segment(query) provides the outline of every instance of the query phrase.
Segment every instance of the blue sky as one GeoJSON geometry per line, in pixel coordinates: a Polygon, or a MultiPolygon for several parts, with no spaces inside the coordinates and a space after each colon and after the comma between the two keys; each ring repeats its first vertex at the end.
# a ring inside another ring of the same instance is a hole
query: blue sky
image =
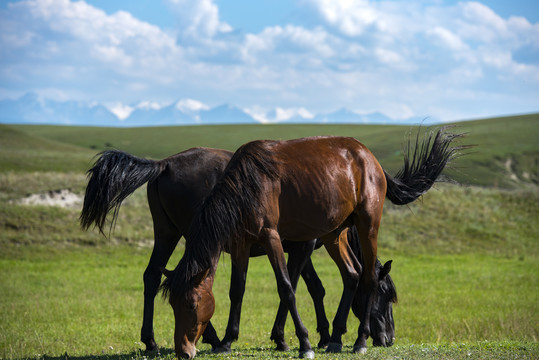
{"type": "Polygon", "coordinates": [[[359,113],[381,112],[397,121],[411,117],[430,117],[446,121],[533,112],[539,112],[539,2],[530,0],[467,2],[435,0],[408,1],[326,0],[203,0],[89,1],[49,0],[1,1],[0,6],[0,99],[13,99],[31,91],[45,98],[103,103],[122,117],[138,106],[164,106],[175,102],[194,108],[205,108],[227,103],[236,105],[257,118],[265,120],[281,120],[298,115],[307,118],[316,114],[346,108],[359,113]]]}

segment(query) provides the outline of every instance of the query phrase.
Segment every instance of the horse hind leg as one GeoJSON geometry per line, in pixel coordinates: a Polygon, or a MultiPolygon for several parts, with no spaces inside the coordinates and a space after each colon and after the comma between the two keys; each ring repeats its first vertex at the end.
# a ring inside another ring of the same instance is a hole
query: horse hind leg
{"type": "MultiPolygon", "coordinates": [[[[289,253],[288,257],[287,268],[292,286],[295,292],[299,278],[307,262],[310,262],[310,256],[314,250],[316,243],[316,239],[308,242],[293,242],[289,241],[284,244],[285,250],[289,253]]],[[[289,347],[284,338],[284,329],[288,312],[288,308],[285,303],[281,301],[278,310],[270,338],[276,343],[276,350],[281,351],[288,351],[289,347]]]]}
{"type": "Polygon", "coordinates": [[[154,245],[149,262],[143,274],[144,288],[144,299],[143,322],[141,330],[141,340],[146,346],[146,351],[152,351],[157,349],[157,345],[154,338],[153,324],[154,310],[154,303],[161,281],[161,269],[165,267],[178,242],[182,235],[172,223],[167,216],[158,199],[157,194],[153,192],[154,188],[150,186],[148,188],[148,200],[152,214],[154,229],[154,245]]]}
{"type": "Polygon", "coordinates": [[[299,343],[299,354],[300,358],[306,358],[310,359],[314,358],[314,352],[308,339],[308,332],[301,319],[297,310],[295,298],[294,288],[291,283],[286,264],[286,260],[282,246],[280,236],[276,230],[266,228],[262,230],[259,239],[264,247],[271,264],[275,273],[280,301],[286,305],[290,313],[294,323],[299,343]]]}
{"type": "Polygon", "coordinates": [[[151,351],[157,349],[157,345],[154,338],[153,326],[154,308],[154,303],[161,281],[161,269],[165,267],[179,239],[180,235],[176,236],[162,237],[156,235],[155,242],[151,257],[143,276],[144,286],[144,299],[143,322],[141,330],[141,340],[146,346],[146,351],[151,351]]]}
{"type": "Polygon", "coordinates": [[[318,345],[319,348],[325,348],[330,341],[329,324],[326,314],[323,300],[325,295],[325,289],[313,266],[311,257],[309,258],[302,271],[301,275],[304,280],[313,301],[317,322],[317,331],[320,335],[320,339],[318,345]]]}

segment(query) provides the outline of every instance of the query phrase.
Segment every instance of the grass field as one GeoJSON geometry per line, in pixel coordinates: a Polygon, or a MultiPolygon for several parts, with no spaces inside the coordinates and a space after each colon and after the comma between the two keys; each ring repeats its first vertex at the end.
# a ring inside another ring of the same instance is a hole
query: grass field
{"type": "MultiPolygon", "coordinates": [[[[254,126],[115,129],[38,126],[0,126],[0,288],[0,359],[48,358],[125,359],[173,358],[173,316],[168,302],[156,301],[155,336],[162,350],[157,354],[142,354],[139,340],[142,311],[142,275],[151,251],[152,227],[143,187],[124,202],[116,228],[109,240],[92,231],[83,233],[77,225],[79,206],[69,208],[19,205],[16,201],[30,194],[65,188],[82,196],[86,181],[84,173],[96,153],[108,147],[116,147],[141,156],[161,158],[193,146],[207,146],[234,149],[242,143],[255,138],[287,138],[319,134],[341,134],[355,136],[371,147],[384,167],[397,170],[402,161],[402,145],[409,127],[355,126],[254,126]]],[[[458,171],[451,173],[465,185],[441,184],[408,207],[386,206],[380,233],[379,256],[384,260],[394,259],[392,274],[399,293],[399,304],[394,307],[397,343],[390,349],[371,349],[363,359],[391,358],[460,359],[539,358],[539,260],[539,193],[537,189],[539,148],[537,141],[539,116],[528,116],[463,123],[459,129],[470,133],[464,143],[477,143],[479,147],[455,163],[458,171]]],[[[274,352],[269,337],[278,301],[274,277],[267,258],[251,259],[240,336],[229,356],[210,355],[208,345],[200,344],[199,358],[293,358],[297,356],[297,343],[292,325],[287,322],[286,333],[293,352],[283,354],[274,352]]],[[[323,249],[314,254],[314,263],[328,291],[325,301],[328,318],[332,319],[342,288],[338,271],[323,249]]],[[[212,319],[220,336],[224,333],[228,311],[229,256],[222,256],[214,288],[218,309],[212,319]]],[[[298,305],[314,345],[318,341],[313,309],[305,287],[301,282],[298,288],[298,305]]],[[[359,357],[349,353],[356,335],[357,319],[350,316],[343,355],[315,354],[320,359],[354,359],[359,357]]],[[[183,242],[169,263],[171,269],[181,258],[183,242]]]]}

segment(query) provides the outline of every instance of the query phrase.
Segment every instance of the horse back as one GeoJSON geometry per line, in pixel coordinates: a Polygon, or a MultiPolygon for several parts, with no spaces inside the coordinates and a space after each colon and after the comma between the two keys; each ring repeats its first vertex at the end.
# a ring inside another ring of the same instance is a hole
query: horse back
{"type": "Polygon", "coordinates": [[[148,200],[154,222],[173,223],[176,229],[182,233],[186,233],[196,211],[202,202],[208,195],[223,172],[233,154],[226,150],[198,147],[170,156],[160,161],[164,169],[161,175],[154,181],[148,184],[148,200]]]}

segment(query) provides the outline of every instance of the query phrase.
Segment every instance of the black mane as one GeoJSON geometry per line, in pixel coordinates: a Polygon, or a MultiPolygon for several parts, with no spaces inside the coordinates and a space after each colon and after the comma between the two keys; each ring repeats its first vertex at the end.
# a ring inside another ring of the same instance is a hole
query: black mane
{"type": "Polygon", "coordinates": [[[244,145],[238,149],[230,161],[221,178],[210,193],[195,216],[186,237],[185,253],[172,274],[161,285],[164,297],[176,294],[185,293],[186,288],[195,276],[209,269],[213,273],[216,269],[218,258],[223,249],[231,249],[234,242],[241,241],[247,234],[255,232],[257,223],[253,220],[259,216],[262,210],[259,199],[267,179],[272,180],[278,177],[278,166],[266,141],[255,141],[244,145]]]}

